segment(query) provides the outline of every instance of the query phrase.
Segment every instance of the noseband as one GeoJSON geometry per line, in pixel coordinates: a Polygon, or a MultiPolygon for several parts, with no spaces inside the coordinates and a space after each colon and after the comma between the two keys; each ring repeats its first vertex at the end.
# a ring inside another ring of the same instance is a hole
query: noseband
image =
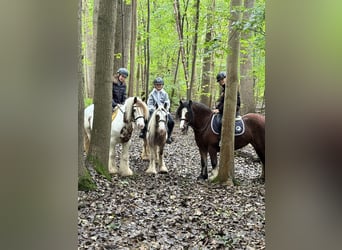
{"type": "Polygon", "coordinates": [[[180,121],[185,121],[186,125],[188,125],[191,121],[191,119],[189,120],[185,117],[188,112],[190,117],[192,116],[190,114],[191,110],[189,110],[189,108],[185,106],[184,108],[183,106],[183,110],[185,107],[187,111],[184,113],[184,118],[182,117],[181,116],[180,121]]]}
{"type": "Polygon", "coordinates": [[[158,124],[160,122],[165,122],[163,123],[167,124],[167,119],[168,115],[167,117],[167,111],[165,109],[161,109],[160,112],[164,112],[166,115],[165,114],[166,119],[165,120],[163,119],[158,120],[158,124]]]}
{"type": "Polygon", "coordinates": [[[133,119],[135,123],[138,119],[142,119],[141,118],[145,120],[144,116],[143,115],[139,115],[136,117],[134,116],[135,114],[136,109],[139,108],[137,105],[133,105],[132,113],[133,115],[131,116],[135,118],[133,119]]]}

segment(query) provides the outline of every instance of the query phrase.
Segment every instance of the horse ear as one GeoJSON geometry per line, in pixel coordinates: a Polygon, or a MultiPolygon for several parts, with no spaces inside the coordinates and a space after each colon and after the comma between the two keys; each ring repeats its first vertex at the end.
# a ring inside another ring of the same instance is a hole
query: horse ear
{"type": "Polygon", "coordinates": [[[137,101],[137,97],[135,95],[134,100],[134,105],[137,101]]]}
{"type": "Polygon", "coordinates": [[[155,103],[155,109],[158,109],[159,105],[158,107],[158,103],[155,103]]]}
{"type": "Polygon", "coordinates": [[[167,109],[168,104],[165,102],[164,104],[164,108],[167,109]]]}
{"type": "Polygon", "coordinates": [[[181,100],[179,100],[179,104],[182,105],[183,104],[181,100]]]}

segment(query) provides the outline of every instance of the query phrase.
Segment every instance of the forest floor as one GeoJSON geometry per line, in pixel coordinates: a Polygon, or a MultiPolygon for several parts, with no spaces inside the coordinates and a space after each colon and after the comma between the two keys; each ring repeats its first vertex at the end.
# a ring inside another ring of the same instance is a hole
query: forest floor
{"type": "MultiPolygon", "coordinates": [[[[138,138],[139,131],[134,130],[130,152],[130,164],[134,174],[130,177],[112,176],[111,182],[100,176],[90,167],[91,174],[98,187],[96,191],[78,191],[78,249],[250,249],[265,249],[265,184],[260,181],[261,165],[251,145],[236,151],[234,160],[237,185],[230,187],[224,187],[204,181],[198,181],[197,177],[200,173],[200,155],[194,139],[193,131],[190,127],[187,135],[183,135],[179,129],[179,123],[176,122],[173,135],[174,143],[166,145],[164,156],[165,162],[169,172],[165,174],[149,175],[144,172],[148,166],[148,161],[142,161],[140,157],[143,141],[138,138]]],[[[118,155],[121,149],[117,147],[118,155]]],[[[211,168],[209,160],[209,172],[211,168]]]]}

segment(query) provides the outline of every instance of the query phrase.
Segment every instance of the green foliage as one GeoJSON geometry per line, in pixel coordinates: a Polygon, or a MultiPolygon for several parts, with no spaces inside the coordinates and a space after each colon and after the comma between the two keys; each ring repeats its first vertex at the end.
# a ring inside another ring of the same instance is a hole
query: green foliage
{"type": "Polygon", "coordinates": [[[93,103],[93,102],[92,98],[84,98],[84,106],[85,108],[93,103]]]}
{"type": "Polygon", "coordinates": [[[88,191],[95,190],[97,188],[95,183],[92,179],[90,174],[88,170],[87,169],[84,175],[84,176],[79,177],[78,182],[78,190],[83,191],[88,191]]]}
{"type": "MultiPolygon", "coordinates": [[[[165,89],[170,95],[174,90],[174,95],[172,103],[178,103],[179,99],[186,96],[186,88],[185,75],[181,60],[179,61],[176,81],[174,82],[174,77],[176,70],[176,66],[180,43],[178,37],[175,25],[175,21],[173,1],[161,0],[150,0],[150,32],[146,33],[147,19],[147,0],[142,0],[137,2],[137,52],[135,65],[144,66],[146,62],[146,41],[149,36],[150,42],[150,67],[149,84],[151,92],[153,87],[152,82],[155,77],[160,76],[164,78],[165,84],[165,89]]],[[[216,73],[226,69],[227,57],[229,53],[228,46],[228,26],[230,18],[230,1],[226,0],[215,0],[215,9],[212,10],[213,2],[209,0],[201,0],[198,33],[197,53],[195,84],[195,89],[199,89],[201,83],[202,75],[209,72],[202,72],[202,63],[204,57],[213,56],[214,72],[210,72],[211,77],[215,77],[216,73]],[[212,38],[210,42],[205,42],[205,35],[209,28],[212,33],[212,38]]],[[[240,53],[253,53],[253,71],[256,78],[256,86],[258,98],[262,98],[265,86],[265,0],[256,0],[254,8],[247,10],[243,7],[239,7],[236,11],[244,12],[248,10],[251,14],[249,20],[243,20],[234,24],[241,32],[248,32],[252,31],[253,35],[247,40],[241,39],[241,44],[245,45],[244,49],[240,53]]],[[[195,25],[193,21],[195,14],[195,0],[179,1],[180,7],[180,14],[184,21],[183,30],[184,36],[183,41],[183,45],[187,53],[188,69],[191,70],[192,57],[191,52],[192,48],[195,25]],[[188,2],[187,10],[185,5],[188,2]]],[[[88,9],[89,16],[83,15],[83,35],[87,32],[92,32],[92,20],[94,0],[86,1],[88,9]]],[[[86,57],[84,58],[85,65],[91,64],[86,57]]],[[[121,57],[121,53],[117,53],[115,57],[121,57]]],[[[131,3],[131,0],[126,0],[125,3],[131,3]]],[[[86,48],[84,42],[81,47],[86,48]]],[[[141,81],[141,71],[139,82],[141,81]]]]}

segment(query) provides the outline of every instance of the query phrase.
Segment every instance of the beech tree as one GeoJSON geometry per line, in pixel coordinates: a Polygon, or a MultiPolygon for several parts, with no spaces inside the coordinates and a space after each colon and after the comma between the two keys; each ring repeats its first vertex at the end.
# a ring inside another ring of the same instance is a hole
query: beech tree
{"type": "Polygon", "coordinates": [[[79,0],[78,26],[79,31],[78,36],[79,51],[78,52],[79,56],[78,63],[78,186],[80,190],[89,190],[95,188],[95,184],[91,179],[91,177],[86,167],[85,168],[85,163],[83,155],[83,141],[84,107],[84,79],[83,69],[82,38],[82,22],[81,20],[82,0],[79,0]]]}
{"type": "Polygon", "coordinates": [[[241,5],[241,0],[231,0],[230,14],[231,16],[229,24],[228,46],[230,53],[227,58],[227,71],[228,73],[225,94],[223,116],[222,120],[221,143],[219,169],[217,178],[220,183],[224,183],[228,185],[233,185],[234,173],[234,137],[235,117],[237,97],[238,81],[239,83],[238,72],[238,67],[240,44],[240,32],[236,25],[240,19],[241,14],[239,8],[241,5]]]}
{"type": "Polygon", "coordinates": [[[114,1],[110,0],[101,0],[99,5],[98,28],[97,37],[96,60],[95,86],[94,99],[94,112],[93,127],[91,135],[91,139],[89,153],[89,159],[93,160],[98,166],[106,167],[108,164],[110,138],[111,122],[111,110],[112,112],[111,100],[113,59],[114,55],[114,37],[113,33],[114,29],[114,1]]]}
{"type": "MultiPolygon", "coordinates": [[[[251,113],[255,112],[254,85],[253,63],[252,56],[252,47],[250,44],[250,39],[252,35],[253,31],[249,29],[242,32],[241,37],[240,62],[240,84],[241,104],[242,102],[241,109],[241,114],[251,113]]],[[[254,0],[244,0],[244,5],[245,9],[243,15],[243,23],[248,24],[251,16],[251,11],[254,6],[254,0]]]]}

